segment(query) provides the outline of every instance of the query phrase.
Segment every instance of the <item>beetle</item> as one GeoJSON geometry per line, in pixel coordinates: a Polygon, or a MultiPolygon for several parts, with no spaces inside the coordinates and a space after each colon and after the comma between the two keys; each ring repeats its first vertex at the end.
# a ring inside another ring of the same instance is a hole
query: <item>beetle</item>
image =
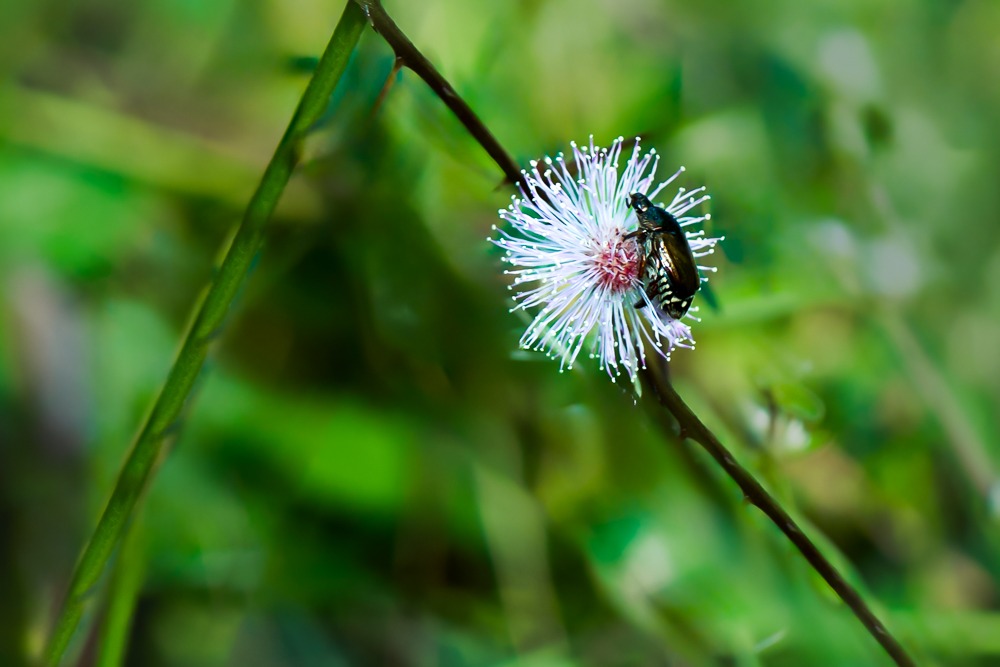
{"type": "MultiPolygon", "coordinates": [[[[652,302],[674,319],[679,319],[686,314],[701,283],[701,279],[692,249],[677,219],[668,211],[654,204],[642,193],[633,193],[628,197],[627,205],[635,210],[639,225],[637,230],[626,234],[624,238],[636,238],[641,249],[639,272],[646,294],[652,302]]],[[[647,304],[644,300],[636,304],[635,308],[642,308],[647,304]]]]}

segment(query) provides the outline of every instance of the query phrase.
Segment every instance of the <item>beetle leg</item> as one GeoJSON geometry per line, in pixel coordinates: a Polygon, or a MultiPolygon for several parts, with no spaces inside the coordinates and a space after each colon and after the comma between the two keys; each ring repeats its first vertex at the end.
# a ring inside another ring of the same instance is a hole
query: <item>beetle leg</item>
{"type": "MultiPolygon", "coordinates": [[[[641,282],[644,279],[646,260],[646,256],[645,252],[641,252],[639,258],[637,274],[641,282]]],[[[641,309],[647,305],[645,299],[638,301],[634,306],[635,309],[641,309]]],[[[640,232],[634,232],[630,235],[636,235],[640,232]]],[[[630,237],[627,234],[625,238],[630,237]]],[[[645,285],[643,289],[645,290],[645,285]]]]}

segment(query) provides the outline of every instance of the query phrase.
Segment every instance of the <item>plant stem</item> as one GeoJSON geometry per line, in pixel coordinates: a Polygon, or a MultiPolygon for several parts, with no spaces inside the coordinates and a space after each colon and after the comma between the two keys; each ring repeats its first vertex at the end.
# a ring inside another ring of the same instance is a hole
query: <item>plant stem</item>
{"type": "Polygon", "coordinates": [[[916,665],[902,646],[869,607],[860,594],[822,553],[781,505],[748,470],[738,463],[730,452],[683,401],[663,374],[656,371],[655,365],[650,364],[649,368],[643,370],[643,379],[653,390],[660,404],[673,414],[681,429],[680,436],[697,442],[741,489],[746,500],[757,507],[771,520],[802,554],[809,564],[828,584],[899,666],[912,667],[916,665]]]}
{"type": "Polygon", "coordinates": [[[393,50],[398,60],[415,73],[429,86],[463,125],[469,133],[483,148],[500,168],[509,182],[513,184],[521,180],[521,169],[492,133],[450,84],[399,28],[385,10],[379,0],[354,0],[364,11],[373,27],[385,40],[393,50]]]}
{"type": "MultiPolygon", "coordinates": [[[[692,439],[704,448],[741,489],[748,500],[758,507],[788,538],[845,603],[899,667],[912,667],[916,664],[867,605],[859,593],[828,560],[775,499],[764,488],[749,471],[742,467],[707,427],[696,416],[673,389],[664,374],[646,370],[642,375],[655,391],[659,401],[677,420],[683,436],[692,439]]],[[[517,164],[478,117],[453,88],[406,36],[384,10],[379,0],[355,0],[364,10],[374,28],[389,44],[399,59],[429,85],[493,159],[511,183],[519,182],[522,176],[517,164]]]]}
{"type": "Polygon", "coordinates": [[[142,534],[142,521],[131,524],[123,538],[109,583],[106,608],[96,648],[95,667],[120,667],[125,662],[132,622],[145,574],[145,545],[142,534]]]}
{"type": "Polygon", "coordinates": [[[231,305],[249,271],[263,239],[265,225],[271,216],[299,159],[301,143],[325,110],[332,93],[364,28],[364,15],[354,3],[348,2],[335,30],[251,199],[221,265],[203,297],[164,384],[136,438],[101,517],[75,568],[71,583],[47,647],[45,661],[52,667],[58,665],[108,562],[136,508],[142,494],[159,463],[166,454],[166,444],[177,431],[182,413],[215,339],[219,336],[231,305]]]}

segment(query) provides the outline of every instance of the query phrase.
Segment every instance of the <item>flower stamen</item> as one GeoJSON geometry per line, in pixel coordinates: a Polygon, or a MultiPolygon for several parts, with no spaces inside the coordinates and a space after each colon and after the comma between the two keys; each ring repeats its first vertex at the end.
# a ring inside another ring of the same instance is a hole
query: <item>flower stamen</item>
{"type": "MultiPolygon", "coordinates": [[[[570,143],[574,159],[569,163],[562,153],[530,163],[531,170],[522,171],[526,188],[498,213],[513,229],[509,232],[500,228],[491,242],[505,250],[504,262],[515,268],[504,271],[513,278],[515,310],[540,308],[519,342],[522,348],[539,350],[560,359],[560,371],[570,369],[584,349],[614,381],[624,370],[634,382],[639,368],[645,368],[648,345],[668,359],[674,347],[694,348],[689,325],[671,318],[648,298],[641,274],[642,251],[635,239],[624,237],[637,226],[636,214],[628,207],[628,196],[634,192],[653,198],[685,171],[682,166],[667,180],[653,187],[660,156],[653,149],[641,156],[638,138],[623,170],[618,168],[624,139],[619,136],[607,150],[594,145],[592,136],[587,146],[570,143]]],[[[680,188],[666,209],[682,227],[704,223],[710,215],[687,215],[710,198],[703,187],[690,190],[680,188]]],[[[685,233],[692,252],[699,258],[710,254],[720,239],[707,237],[702,229],[685,233]]],[[[698,267],[702,272],[715,271],[714,267],[698,267]]]]}

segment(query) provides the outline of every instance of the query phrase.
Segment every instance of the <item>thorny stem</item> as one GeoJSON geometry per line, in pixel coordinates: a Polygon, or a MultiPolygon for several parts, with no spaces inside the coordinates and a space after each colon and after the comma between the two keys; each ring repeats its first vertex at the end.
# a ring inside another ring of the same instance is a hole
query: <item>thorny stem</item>
{"type": "Polygon", "coordinates": [[[166,380],[135,440],[116,481],[114,489],[97,525],[74,570],[73,577],[46,649],[45,662],[51,667],[58,665],[88,604],[95,595],[99,581],[128,524],[132,520],[141,496],[167,451],[167,444],[178,429],[184,408],[201,372],[213,342],[218,338],[231,305],[252,265],[263,239],[264,230],[299,159],[303,141],[326,108],[330,97],[364,28],[364,15],[349,1],[289,124],[261,178],[222,263],[205,293],[166,380]]]}
{"type": "MultiPolygon", "coordinates": [[[[682,436],[695,441],[711,455],[725,472],[740,488],[748,501],[759,508],[785,535],[802,554],[813,569],[818,572],[899,667],[915,667],[915,662],[870,608],[858,592],[805,534],[795,521],[748,470],[739,464],[729,451],[686,405],[663,374],[655,372],[652,367],[643,371],[643,379],[653,390],[659,401],[677,420],[682,436]]],[[[404,34],[382,7],[380,0],[354,0],[363,8],[373,27],[389,44],[399,59],[429,85],[493,159],[511,183],[518,183],[522,178],[521,171],[510,155],[454,89],[404,34]]]]}
{"type": "Polygon", "coordinates": [[[910,666],[916,665],[902,646],[892,635],[863,599],[857,589],[853,587],[825,556],[781,505],[746,468],[741,465],[728,450],[683,401],[662,372],[657,372],[657,365],[651,364],[642,374],[646,385],[652,388],[659,402],[673,414],[681,429],[680,436],[697,442],[741,489],[746,500],[760,509],[785,535],[802,554],[815,571],[819,573],[899,666],[910,666]]]}
{"type": "Polygon", "coordinates": [[[481,145],[503,172],[510,183],[516,183],[522,180],[521,170],[515,161],[471,108],[459,95],[451,85],[398,27],[382,6],[380,0],[354,0],[366,14],[374,30],[380,34],[393,50],[399,62],[413,71],[429,86],[463,125],[472,137],[481,145]]]}

